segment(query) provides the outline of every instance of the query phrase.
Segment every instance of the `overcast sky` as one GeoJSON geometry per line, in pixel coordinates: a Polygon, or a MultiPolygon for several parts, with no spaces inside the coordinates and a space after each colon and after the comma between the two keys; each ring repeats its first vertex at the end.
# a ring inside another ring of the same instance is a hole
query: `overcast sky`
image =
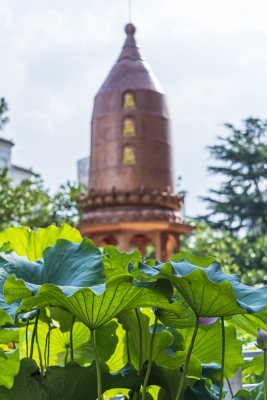
{"type": "MultiPolygon", "coordinates": [[[[16,145],[13,151],[13,163],[27,167],[31,167],[42,175],[48,188],[54,190],[68,179],[76,180],[76,161],[89,154],[89,123],[91,116],[93,99],[116,59],[125,39],[124,26],[128,21],[127,0],[0,0],[0,97],[4,96],[8,102],[10,110],[10,123],[0,135],[14,140],[16,145]]],[[[217,136],[226,134],[223,122],[238,124],[248,116],[267,118],[267,0],[133,0],[133,21],[137,27],[136,37],[142,51],[165,90],[168,100],[172,122],[173,145],[175,164],[175,175],[183,177],[181,188],[187,190],[186,213],[192,216],[203,211],[203,205],[197,197],[206,194],[208,187],[216,186],[219,180],[208,176],[206,169],[209,159],[209,154],[205,147],[214,144],[217,136]]]]}

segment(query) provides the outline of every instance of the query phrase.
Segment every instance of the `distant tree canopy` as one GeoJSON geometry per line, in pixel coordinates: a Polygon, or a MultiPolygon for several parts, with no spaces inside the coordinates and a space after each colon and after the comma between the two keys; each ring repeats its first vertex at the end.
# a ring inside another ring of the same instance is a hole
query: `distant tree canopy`
{"type": "Polygon", "coordinates": [[[228,123],[224,125],[229,131],[229,135],[225,137],[218,137],[218,144],[208,147],[211,156],[214,160],[213,164],[208,167],[209,171],[221,178],[221,183],[218,189],[213,188],[209,190],[210,195],[202,199],[208,204],[209,214],[200,217],[196,222],[196,231],[190,236],[182,238],[181,248],[189,250],[200,256],[207,254],[215,256],[227,272],[237,272],[241,277],[243,282],[249,284],[267,284],[267,258],[266,254],[267,238],[266,232],[267,210],[267,188],[266,183],[267,171],[266,167],[267,153],[266,135],[267,131],[267,121],[254,118],[249,118],[244,121],[244,126],[241,130],[228,123]]]}
{"type": "Polygon", "coordinates": [[[231,133],[226,137],[218,137],[218,144],[209,147],[211,157],[217,161],[208,167],[209,171],[223,178],[223,181],[218,189],[209,189],[210,196],[202,198],[208,205],[209,213],[200,219],[216,229],[224,229],[234,236],[244,232],[258,237],[266,233],[267,225],[267,191],[266,186],[267,170],[266,166],[267,154],[267,145],[266,141],[267,125],[267,120],[262,120],[254,118],[249,118],[244,121],[244,128],[240,130],[228,123],[224,125],[231,133]]]}
{"type": "Polygon", "coordinates": [[[48,191],[44,189],[44,185],[43,181],[39,175],[34,175],[31,180],[27,179],[22,181],[19,185],[15,186],[13,181],[8,175],[8,169],[1,169],[0,174],[0,231],[8,227],[21,225],[28,226],[33,229],[40,227],[46,227],[52,224],[59,225],[63,223],[67,223],[71,225],[78,225],[82,213],[78,199],[79,194],[84,190],[84,186],[73,184],[68,181],[65,185],[61,185],[59,189],[54,195],[50,195],[48,191]]]}
{"type": "Polygon", "coordinates": [[[190,235],[185,236],[181,238],[181,250],[188,250],[192,252],[196,255],[204,257],[208,255],[214,256],[221,264],[224,269],[227,273],[236,273],[240,275],[243,283],[252,285],[259,284],[267,284],[267,256],[266,252],[267,244],[267,236],[263,235],[256,238],[252,241],[250,235],[242,238],[234,238],[229,232],[221,230],[214,230],[209,226],[198,221],[192,221],[196,226],[196,230],[190,235]]]}
{"type": "Polygon", "coordinates": [[[6,98],[2,98],[4,97],[0,98],[0,130],[2,130],[4,126],[9,120],[8,116],[6,114],[8,110],[8,105],[5,99],[6,98]]]}

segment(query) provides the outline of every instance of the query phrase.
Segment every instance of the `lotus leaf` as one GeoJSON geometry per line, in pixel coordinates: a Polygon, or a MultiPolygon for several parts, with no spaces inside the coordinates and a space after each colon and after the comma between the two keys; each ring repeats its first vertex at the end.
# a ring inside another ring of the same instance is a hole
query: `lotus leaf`
{"type": "MultiPolygon", "coordinates": [[[[221,325],[219,320],[217,323],[207,329],[200,327],[197,334],[192,354],[203,364],[215,363],[220,364],[222,355],[221,340],[221,325]]],[[[237,370],[241,367],[243,361],[242,350],[242,342],[236,338],[236,332],[234,326],[225,326],[225,363],[224,368],[225,378],[229,378],[233,376],[237,370]]],[[[189,348],[193,329],[189,329],[180,331],[184,335],[187,349],[189,348]]]]}
{"type": "Polygon", "coordinates": [[[4,386],[9,389],[11,388],[13,384],[14,376],[18,373],[19,369],[19,350],[17,349],[12,351],[6,352],[4,352],[0,347],[0,385],[4,386]]]}
{"type": "Polygon", "coordinates": [[[236,275],[227,275],[221,268],[219,263],[213,262],[204,268],[200,266],[191,264],[187,259],[183,259],[178,262],[157,263],[152,267],[140,262],[136,266],[130,265],[129,270],[134,277],[142,281],[154,281],[160,278],[164,278],[171,282],[182,295],[198,317],[206,317],[229,316],[237,314],[254,313],[259,313],[263,311],[267,304],[267,287],[256,288],[244,285],[240,282],[240,278],[236,275]]]}
{"type": "Polygon", "coordinates": [[[124,274],[128,274],[128,267],[129,263],[134,263],[142,259],[140,253],[137,251],[127,253],[123,253],[113,246],[106,246],[104,250],[105,252],[105,256],[103,259],[105,267],[105,273],[108,278],[117,275],[124,274]]]}
{"type": "Polygon", "coordinates": [[[256,356],[250,361],[245,361],[243,366],[242,369],[243,373],[248,375],[249,376],[254,375],[252,374],[260,375],[262,374],[264,365],[264,359],[263,354],[259,354],[261,355],[256,356]]]}
{"type": "MultiPolygon", "coordinates": [[[[72,400],[75,398],[81,400],[94,400],[97,398],[96,381],[96,371],[94,363],[89,367],[82,367],[75,363],[71,363],[66,368],[56,367],[51,367],[47,369],[46,377],[42,380],[38,373],[38,367],[34,360],[25,358],[21,362],[19,373],[15,378],[14,385],[10,391],[3,387],[0,387],[0,396],[1,400],[18,400],[22,399],[33,400],[72,400]]],[[[114,375],[110,374],[105,366],[102,366],[103,382],[103,386],[105,391],[109,389],[118,387],[134,389],[139,388],[142,382],[142,376],[138,376],[135,372],[130,370],[126,375],[122,372],[114,375]]]]}
{"type": "Polygon", "coordinates": [[[77,243],[81,242],[82,238],[78,230],[73,228],[66,224],[63,224],[60,228],[52,225],[46,228],[39,228],[36,232],[26,227],[9,228],[0,233],[0,247],[3,246],[1,251],[9,251],[14,250],[17,255],[26,256],[28,260],[33,261],[42,258],[44,250],[49,247],[54,246],[59,239],[65,239],[77,243]]]}
{"type": "Polygon", "coordinates": [[[205,380],[201,379],[195,383],[193,387],[188,387],[185,392],[183,400],[187,400],[218,400],[218,397],[214,394],[208,390],[205,384],[205,380]]]}
{"type": "Polygon", "coordinates": [[[144,307],[155,306],[168,309],[174,312],[179,317],[181,311],[181,307],[180,303],[170,303],[165,295],[166,291],[166,282],[163,280],[159,280],[151,285],[135,284],[132,277],[128,275],[120,275],[120,276],[109,279],[105,285],[101,285],[79,289],[75,293],[71,295],[72,288],[64,293],[62,289],[54,285],[46,284],[41,286],[36,296],[34,289],[31,293],[22,280],[16,280],[14,276],[10,276],[5,284],[4,289],[6,300],[10,302],[19,291],[26,291],[33,297],[27,297],[22,301],[21,306],[17,313],[22,312],[29,311],[35,308],[41,308],[48,305],[53,306],[60,307],[72,313],[81,321],[91,329],[95,329],[106,323],[118,315],[120,312],[140,307],[144,307]],[[71,294],[67,297],[66,298],[66,294],[71,294]]]}
{"type": "MultiPolygon", "coordinates": [[[[130,361],[137,370],[139,362],[141,356],[142,364],[149,358],[149,350],[151,338],[151,329],[149,329],[149,320],[148,316],[139,311],[137,313],[132,310],[124,312],[119,315],[119,321],[123,324],[124,329],[128,330],[130,361]],[[140,339],[141,341],[141,355],[140,352],[140,339]]],[[[186,352],[181,349],[180,342],[174,335],[163,326],[159,326],[155,338],[153,349],[152,359],[155,363],[157,365],[168,368],[175,369],[185,361],[186,356],[186,352]],[[175,345],[172,344],[176,339],[175,345]]],[[[189,366],[189,376],[200,377],[201,375],[201,363],[192,356],[189,366]]]]}
{"type": "Polygon", "coordinates": [[[262,400],[264,395],[263,392],[264,388],[263,386],[263,382],[259,384],[256,387],[249,391],[241,390],[234,396],[234,399],[239,400],[262,400]]]}
{"type": "MultiPolygon", "coordinates": [[[[82,322],[75,322],[73,326],[73,331],[72,335],[74,360],[81,365],[87,365],[93,362],[94,358],[92,352],[90,336],[90,331],[82,322]]],[[[50,330],[49,363],[50,366],[57,365],[64,365],[71,361],[70,346],[70,332],[63,332],[58,328],[50,330]]],[[[116,332],[118,325],[115,321],[111,321],[104,326],[97,329],[96,334],[97,350],[103,363],[107,362],[112,357],[118,343],[118,339],[116,332]]],[[[39,322],[37,331],[38,335],[38,342],[41,349],[44,353],[48,331],[48,325],[42,322],[39,322]]],[[[27,356],[26,349],[26,327],[20,329],[20,357],[23,358],[27,356]]],[[[39,356],[37,346],[34,346],[33,358],[39,365],[39,356]]],[[[28,329],[28,348],[30,345],[33,329],[33,324],[28,329]]],[[[111,368],[111,373],[114,373],[118,371],[111,368]]]]}
{"type": "MultiPolygon", "coordinates": [[[[43,258],[32,262],[29,261],[26,256],[18,256],[15,252],[7,253],[0,253],[0,287],[12,273],[18,279],[16,288],[12,287],[13,291],[9,290],[6,299],[9,304],[16,302],[30,295],[37,292],[41,285],[45,283],[52,283],[58,285],[66,295],[72,295],[79,287],[99,285],[105,281],[104,270],[101,253],[93,244],[90,240],[86,239],[79,243],[72,243],[61,238],[54,246],[46,249],[43,254],[43,258]]],[[[19,304],[17,304],[8,307],[2,295],[0,295],[0,306],[13,317],[19,304]]]]}

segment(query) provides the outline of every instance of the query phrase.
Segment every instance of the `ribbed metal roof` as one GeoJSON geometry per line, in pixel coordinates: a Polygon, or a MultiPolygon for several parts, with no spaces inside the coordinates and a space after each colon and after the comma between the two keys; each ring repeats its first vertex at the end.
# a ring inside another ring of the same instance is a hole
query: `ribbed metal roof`
{"type": "Polygon", "coordinates": [[[163,89],[148,64],[143,57],[137,44],[134,36],[136,29],[133,24],[126,24],[125,30],[127,37],[119,58],[113,67],[98,93],[103,93],[101,92],[117,89],[121,90],[134,89],[141,89],[152,90],[163,94],[163,89]]]}

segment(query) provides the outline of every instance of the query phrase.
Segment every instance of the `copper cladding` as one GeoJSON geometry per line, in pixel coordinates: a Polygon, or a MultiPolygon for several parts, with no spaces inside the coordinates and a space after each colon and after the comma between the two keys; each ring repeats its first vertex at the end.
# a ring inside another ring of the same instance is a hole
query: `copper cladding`
{"type": "Polygon", "coordinates": [[[134,191],[141,187],[150,190],[156,190],[160,192],[174,192],[172,167],[171,138],[168,109],[165,96],[159,83],[141,54],[134,38],[135,28],[132,24],[127,24],[126,29],[127,37],[120,56],[97,94],[95,98],[91,127],[91,147],[89,191],[102,192],[109,192],[114,188],[118,191],[134,191]],[[126,117],[133,119],[135,130],[135,136],[123,136],[123,125],[126,117]],[[124,94],[131,91],[135,104],[135,109],[123,109],[124,94]],[[124,163],[124,154],[126,146],[132,153],[132,163],[124,163]]]}

